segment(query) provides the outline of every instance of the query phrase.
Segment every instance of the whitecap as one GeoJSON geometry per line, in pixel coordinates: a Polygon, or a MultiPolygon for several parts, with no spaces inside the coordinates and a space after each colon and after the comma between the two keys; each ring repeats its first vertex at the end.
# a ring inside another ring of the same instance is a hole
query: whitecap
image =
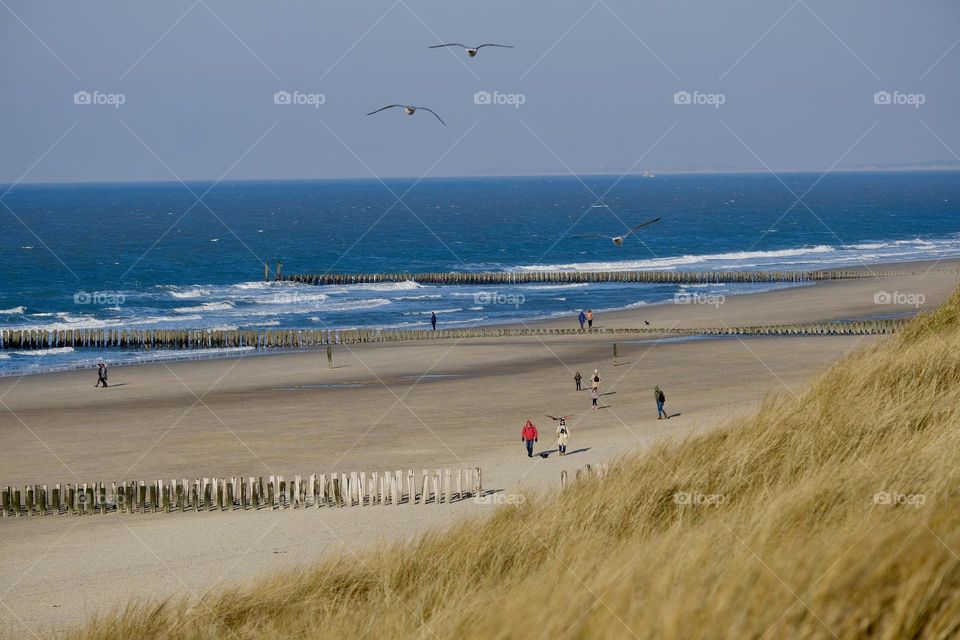
{"type": "Polygon", "coordinates": [[[56,347],[58,348],[38,349],[34,350],[16,351],[12,352],[16,355],[31,356],[61,355],[60,354],[72,353],[75,349],[72,347],[56,347]]]}
{"type": "Polygon", "coordinates": [[[204,303],[198,306],[186,307],[178,307],[173,309],[174,312],[179,313],[190,313],[210,311],[221,311],[235,308],[232,302],[224,301],[222,302],[212,302],[204,303]]]}
{"type": "Polygon", "coordinates": [[[194,299],[203,297],[211,294],[213,292],[209,289],[201,288],[193,288],[185,291],[170,291],[169,294],[172,298],[179,299],[194,299]]]}
{"type": "Polygon", "coordinates": [[[671,268],[701,264],[719,260],[741,260],[761,258],[774,258],[834,253],[838,249],[825,245],[768,251],[742,252],[733,252],[713,254],[687,255],[644,260],[578,263],[522,266],[514,267],[513,271],[571,271],[575,270],[596,271],[638,270],[671,268]]]}

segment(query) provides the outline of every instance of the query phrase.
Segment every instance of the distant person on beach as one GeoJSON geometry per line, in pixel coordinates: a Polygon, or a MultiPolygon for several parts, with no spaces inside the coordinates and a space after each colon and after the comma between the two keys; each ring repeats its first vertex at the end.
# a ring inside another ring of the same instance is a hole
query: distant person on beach
{"type": "Polygon", "coordinates": [[[598,388],[594,387],[591,391],[592,410],[597,410],[598,408],[599,393],[598,388]]]}
{"type": "Polygon", "coordinates": [[[531,421],[528,419],[522,428],[521,434],[522,440],[525,444],[528,457],[533,457],[534,444],[538,439],[538,431],[531,421]]]}
{"type": "Polygon", "coordinates": [[[591,389],[597,391],[598,391],[601,380],[598,369],[595,369],[592,376],[591,381],[591,389]]]}
{"type": "Polygon", "coordinates": [[[106,363],[100,362],[98,365],[98,380],[95,385],[95,389],[100,387],[101,383],[104,388],[108,387],[107,380],[108,376],[106,363]]]}
{"type": "Polygon", "coordinates": [[[580,330],[582,331],[586,322],[587,318],[584,312],[581,310],[578,317],[578,321],[580,326],[580,330]]]}
{"type": "Polygon", "coordinates": [[[570,434],[564,418],[560,418],[558,426],[556,431],[557,441],[560,456],[566,456],[567,446],[570,434]]]}
{"type": "Polygon", "coordinates": [[[432,328],[435,332],[437,321],[437,317],[435,312],[431,312],[431,318],[430,323],[431,321],[432,328]]]}
{"type": "Polygon", "coordinates": [[[581,384],[582,376],[579,371],[576,371],[575,376],[574,374],[574,379],[577,391],[581,391],[581,384]]]}
{"type": "Polygon", "coordinates": [[[658,420],[666,418],[669,419],[669,416],[665,410],[664,411],[665,396],[663,392],[658,385],[656,386],[654,392],[658,413],[658,420]]]}
{"type": "Polygon", "coordinates": [[[592,310],[588,310],[586,316],[588,324],[588,328],[592,328],[594,315],[592,310]]]}

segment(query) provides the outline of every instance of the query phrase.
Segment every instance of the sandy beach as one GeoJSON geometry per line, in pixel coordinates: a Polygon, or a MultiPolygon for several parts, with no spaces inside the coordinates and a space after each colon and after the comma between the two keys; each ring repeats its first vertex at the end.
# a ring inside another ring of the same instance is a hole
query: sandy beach
{"type": "MultiPolygon", "coordinates": [[[[332,370],[322,352],[258,355],[231,359],[113,367],[108,390],[94,390],[95,372],[64,372],[0,380],[0,484],[112,481],[200,476],[293,474],[480,465],[487,489],[509,492],[557,488],[560,472],[611,459],[663,439],[694,434],[752,410],[770,391],[797,389],[849,351],[884,338],[850,336],[658,340],[604,335],[452,340],[343,347],[336,350],[332,370]],[[541,429],[540,449],[554,449],[549,415],[571,414],[571,456],[527,459],[518,432],[528,417],[541,429]],[[589,411],[589,392],[574,392],[573,372],[588,376],[596,367],[602,375],[600,411],[589,411]],[[657,422],[652,386],[663,387],[672,420],[657,422]],[[618,342],[619,362],[614,366],[611,343],[618,342]]],[[[0,634],[14,638],[62,628],[132,599],[192,595],[261,573],[305,564],[328,552],[354,550],[407,538],[429,528],[490,512],[469,500],[451,505],[281,511],[2,519],[0,634]]],[[[925,275],[839,281],[727,298],[720,304],[654,305],[598,315],[595,326],[685,327],[814,322],[915,314],[913,306],[875,304],[877,292],[923,294],[925,309],[939,305],[956,288],[958,262],[944,262],[925,275]]],[[[932,264],[892,265],[892,269],[927,269],[932,264]]],[[[572,318],[545,322],[549,326],[575,323],[572,318]]]]}

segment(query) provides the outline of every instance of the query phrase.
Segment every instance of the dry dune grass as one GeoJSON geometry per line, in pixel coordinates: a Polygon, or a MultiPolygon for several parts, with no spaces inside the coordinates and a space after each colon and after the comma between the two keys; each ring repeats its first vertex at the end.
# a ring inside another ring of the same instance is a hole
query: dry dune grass
{"type": "Polygon", "coordinates": [[[831,638],[952,638],[960,635],[960,465],[960,293],[943,308],[916,321],[898,337],[847,357],[797,397],[787,392],[773,394],[755,416],[697,438],[620,461],[605,479],[578,482],[562,494],[534,496],[520,507],[504,507],[491,518],[377,553],[343,557],[297,573],[291,572],[210,594],[198,601],[132,606],[84,626],[72,638],[537,638],[831,638]]]}

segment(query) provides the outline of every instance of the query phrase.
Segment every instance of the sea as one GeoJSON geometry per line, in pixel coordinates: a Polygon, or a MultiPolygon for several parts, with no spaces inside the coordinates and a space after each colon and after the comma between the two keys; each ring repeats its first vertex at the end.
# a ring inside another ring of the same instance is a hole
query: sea
{"type": "MultiPolygon", "coordinates": [[[[567,270],[796,270],[960,257],[960,172],[861,172],[765,174],[400,179],[193,183],[23,184],[0,186],[0,254],[0,329],[140,328],[281,329],[291,328],[426,327],[435,311],[441,327],[465,327],[563,316],[573,323],[581,308],[597,312],[672,302],[675,294],[695,289],[704,293],[745,294],[786,285],[725,285],[690,287],[636,284],[549,284],[489,287],[420,285],[414,282],[344,286],[311,286],[263,280],[263,265],[282,261],[283,273],[334,273],[567,270]],[[656,216],[662,220],[628,237],[622,247],[594,234],[611,237],[656,216]]],[[[117,365],[153,359],[231,356],[235,351],[199,353],[64,349],[0,352],[0,376],[91,366],[99,358],[117,365]]]]}

